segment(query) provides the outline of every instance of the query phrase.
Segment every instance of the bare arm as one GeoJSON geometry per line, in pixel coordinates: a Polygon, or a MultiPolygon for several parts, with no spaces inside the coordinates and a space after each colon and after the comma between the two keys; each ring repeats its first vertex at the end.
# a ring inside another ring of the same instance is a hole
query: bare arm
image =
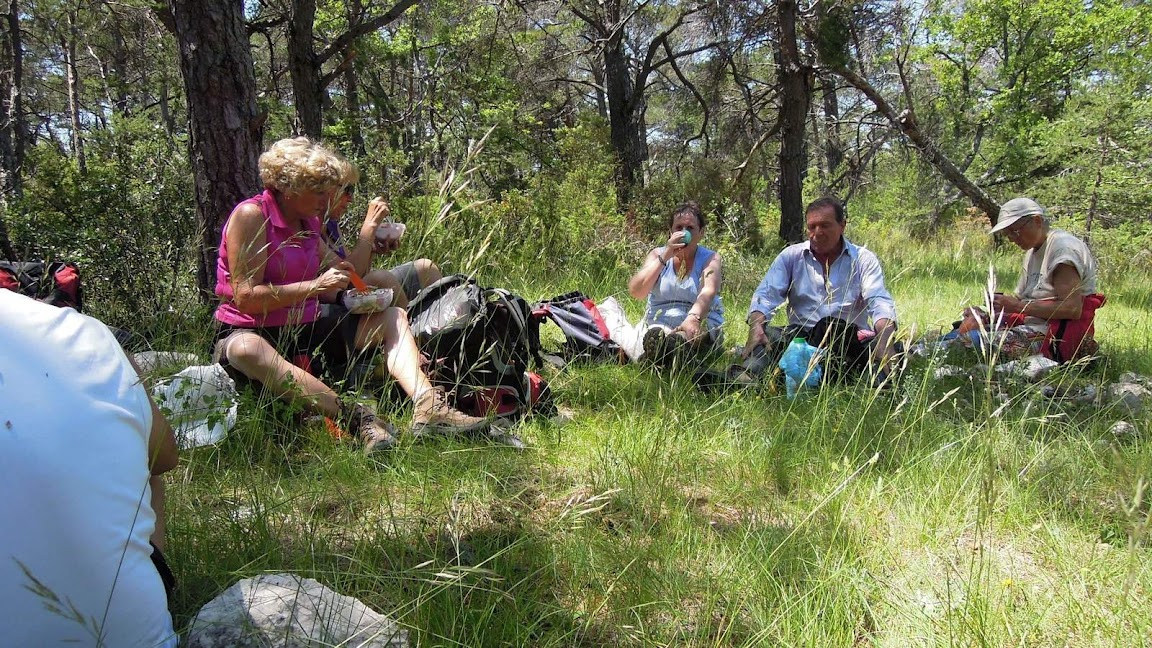
{"type": "Polygon", "coordinates": [[[628,282],[629,294],[636,299],[644,299],[648,296],[658,279],[666,262],[685,248],[685,232],[681,231],[671,232],[664,248],[654,248],[646,257],[641,267],[628,282]]]}
{"type": "Polygon", "coordinates": [[[237,208],[228,221],[226,236],[233,294],[233,301],[237,309],[246,314],[259,314],[296,304],[334,288],[339,289],[347,285],[347,272],[336,269],[328,269],[315,279],[276,286],[264,281],[264,276],[268,255],[266,222],[259,207],[253,204],[245,204],[237,208]]]}
{"type": "Polygon", "coordinates": [[[1076,320],[1081,317],[1083,304],[1082,279],[1073,265],[1064,263],[1057,266],[1052,275],[1052,284],[1056,295],[1055,299],[1037,300],[1023,300],[1011,295],[997,295],[994,299],[995,307],[1009,313],[1018,313],[1047,320],[1058,319],[1076,320]]]}
{"type": "Polygon", "coordinates": [[[648,296],[658,279],[663,268],[668,260],[660,255],[660,247],[652,250],[647,254],[641,267],[630,279],[628,283],[629,294],[636,299],[644,299],[648,296]]]}
{"type": "Polygon", "coordinates": [[[152,411],[152,424],[149,435],[148,446],[148,453],[150,464],[150,469],[153,475],[159,475],[175,468],[178,463],[178,456],[177,445],[173,429],[165,416],[155,403],[144,383],[145,376],[130,354],[124,353],[127,359],[139,377],[152,411]]]}
{"type": "Polygon", "coordinates": [[[872,359],[874,366],[882,372],[888,368],[895,352],[893,335],[896,329],[895,323],[885,317],[874,322],[874,329],[876,333],[876,338],[873,346],[872,359]]]}
{"type": "Polygon", "coordinates": [[[377,197],[370,201],[358,235],[356,244],[348,253],[345,260],[349,262],[358,274],[365,276],[371,269],[371,260],[376,244],[375,232],[377,228],[389,218],[390,214],[389,203],[382,198],[377,197]]]}

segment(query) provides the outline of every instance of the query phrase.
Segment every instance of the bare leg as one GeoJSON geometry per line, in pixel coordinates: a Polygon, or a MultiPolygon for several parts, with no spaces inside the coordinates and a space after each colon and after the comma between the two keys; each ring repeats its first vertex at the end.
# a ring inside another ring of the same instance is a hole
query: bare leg
{"type": "Polygon", "coordinates": [[[421,258],[414,261],[413,264],[416,270],[421,289],[444,277],[440,268],[432,261],[426,258],[421,258]]]}
{"type": "Polygon", "coordinates": [[[225,354],[230,364],[246,376],[261,383],[265,389],[277,397],[287,401],[302,400],[309,408],[331,417],[337,416],[340,410],[337,394],[320,380],[285,359],[264,339],[253,333],[243,333],[229,339],[225,354]]]}
{"type": "Polygon", "coordinates": [[[383,269],[376,269],[369,272],[364,278],[365,282],[370,286],[384,288],[389,288],[393,290],[393,298],[391,306],[403,308],[407,307],[409,300],[402,286],[397,278],[390,271],[383,269]]]}
{"type": "Polygon", "coordinates": [[[153,545],[161,551],[165,552],[166,544],[165,539],[166,533],[165,510],[165,483],[162,476],[155,475],[150,477],[151,498],[150,503],[156,517],[154,531],[150,539],[153,545]]]}
{"type": "Polygon", "coordinates": [[[420,368],[419,359],[419,351],[410,329],[405,311],[401,308],[393,307],[378,313],[374,313],[363,318],[357,331],[356,344],[357,349],[376,347],[382,349],[385,353],[388,371],[406,393],[414,399],[432,387],[427,377],[420,368]]]}

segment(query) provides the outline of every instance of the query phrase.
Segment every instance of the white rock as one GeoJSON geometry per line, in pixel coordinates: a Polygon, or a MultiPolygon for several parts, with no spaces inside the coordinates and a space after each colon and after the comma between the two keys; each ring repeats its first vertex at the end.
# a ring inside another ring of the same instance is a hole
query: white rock
{"type": "Polygon", "coordinates": [[[1058,365],[1058,363],[1041,355],[1033,355],[1013,361],[997,365],[995,370],[999,373],[1016,375],[1028,378],[1034,380],[1039,378],[1058,365]]]}
{"type": "Polygon", "coordinates": [[[142,351],[131,354],[133,359],[142,372],[150,373],[160,368],[181,368],[198,364],[199,360],[195,354],[170,351],[142,351]]]}
{"type": "Polygon", "coordinates": [[[1110,431],[1115,437],[1132,437],[1137,434],[1137,430],[1134,424],[1122,420],[1116,422],[1111,426],[1110,431]]]}
{"type": "Polygon", "coordinates": [[[317,581],[286,573],[263,575],[239,581],[201,608],[193,622],[185,645],[189,648],[318,648],[338,645],[353,648],[408,647],[408,632],[399,628],[395,622],[371,609],[355,598],[338,594],[317,581]]]}
{"type": "Polygon", "coordinates": [[[1145,405],[1152,396],[1152,391],[1136,383],[1123,382],[1111,384],[1108,389],[1108,393],[1111,400],[1122,407],[1130,414],[1137,414],[1142,411],[1145,405]]]}
{"type": "Polygon", "coordinates": [[[1124,372],[1119,377],[1118,382],[1123,383],[1130,383],[1143,384],[1147,379],[1134,372],[1124,372]]]}
{"type": "Polygon", "coordinates": [[[943,365],[934,369],[934,379],[940,379],[950,377],[967,375],[968,371],[959,367],[951,365],[943,365]]]}

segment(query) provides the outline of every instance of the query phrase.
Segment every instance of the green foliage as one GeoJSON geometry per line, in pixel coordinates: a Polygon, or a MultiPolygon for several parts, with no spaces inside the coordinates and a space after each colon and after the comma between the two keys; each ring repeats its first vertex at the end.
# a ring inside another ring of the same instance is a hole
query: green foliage
{"type": "MultiPolygon", "coordinates": [[[[80,265],[87,309],[107,323],[150,336],[166,336],[185,314],[179,311],[195,303],[189,294],[194,282],[195,255],[192,250],[198,239],[192,205],[191,175],[180,145],[167,139],[162,130],[145,118],[117,120],[113,128],[93,133],[88,142],[87,172],[82,174],[73,160],[46,143],[30,150],[24,201],[9,208],[8,223],[13,244],[21,257],[70,260],[80,265]]],[[[199,310],[187,315],[200,317],[199,310]]]]}
{"type": "Polygon", "coordinates": [[[473,272],[489,268],[501,273],[511,264],[523,262],[561,268],[573,259],[595,258],[614,259],[628,244],[624,232],[624,223],[615,210],[611,157],[607,150],[605,126],[596,120],[557,130],[556,163],[534,174],[526,187],[492,194],[492,188],[476,182],[488,173],[494,158],[486,150],[492,140],[486,139],[468,158],[440,172],[436,186],[427,186],[422,194],[394,200],[393,213],[410,227],[412,241],[405,254],[432,257],[453,272],[473,272]]]}
{"type": "Polygon", "coordinates": [[[850,8],[840,4],[834,4],[819,14],[816,26],[816,48],[822,63],[830,68],[844,67],[848,65],[850,57],[849,47],[851,43],[850,22],[850,8]]]}

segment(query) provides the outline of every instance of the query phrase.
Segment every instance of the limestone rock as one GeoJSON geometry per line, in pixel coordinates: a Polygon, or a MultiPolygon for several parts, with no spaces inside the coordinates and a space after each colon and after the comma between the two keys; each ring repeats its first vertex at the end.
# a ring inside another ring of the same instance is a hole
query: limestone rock
{"type": "Polygon", "coordinates": [[[1136,382],[1119,382],[1110,385],[1108,391],[1111,400],[1129,413],[1134,414],[1140,413],[1148,402],[1152,402],[1152,391],[1136,382]]]}
{"type": "Polygon", "coordinates": [[[1129,422],[1121,420],[1116,422],[1111,426],[1110,431],[1115,437],[1123,439],[1136,436],[1137,432],[1136,426],[1129,422]]]}
{"type": "Polygon", "coordinates": [[[242,579],[202,607],[194,620],[185,645],[189,648],[318,648],[338,645],[353,648],[406,648],[409,644],[407,632],[399,628],[395,622],[371,609],[355,598],[338,594],[317,581],[285,573],[242,579]]]}

